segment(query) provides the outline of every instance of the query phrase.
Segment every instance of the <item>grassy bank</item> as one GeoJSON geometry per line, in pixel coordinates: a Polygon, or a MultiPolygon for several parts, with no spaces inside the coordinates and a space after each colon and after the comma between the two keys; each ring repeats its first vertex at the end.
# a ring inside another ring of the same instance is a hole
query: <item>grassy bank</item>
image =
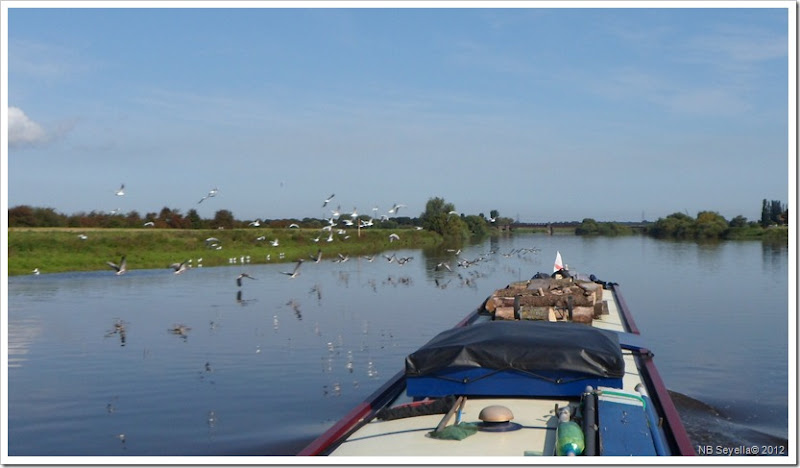
{"type": "Polygon", "coordinates": [[[196,263],[201,257],[203,266],[215,266],[228,265],[231,257],[250,256],[251,264],[293,262],[322,250],[324,259],[333,259],[339,253],[351,255],[373,254],[387,250],[428,247],[441,242],[441,238],[434,233],[409,229],[393,230],[363,229],[359,236],[356,230],[348,230],[348,240],[335,233],[333,242],[326,242],[327,232],[323,234],[318,242],[312,241],[322,232],[317,229],[248,229],[222,230],[150,229],[83,229],[61,228],[13,228],[8,231],[8,272],[9,276],[28,274],[36,267],[43,273],[75,271],[111,270],[105,262],[110,261],[117,263],[122,255],[126,255],[129,269],[167,268],[171,263],[192,259],[196,263]],[[389,235],[395,231],[401,239],[390,242],[389,235]],[[278,238],[278,247],[269,243],[278,238]],[[205,242],[212,237],[219,241],[205,242]],[[211,247],[216,243],[223,248],[211,247]],[[256,240],[263,236],[265,240],[256,240]]]}

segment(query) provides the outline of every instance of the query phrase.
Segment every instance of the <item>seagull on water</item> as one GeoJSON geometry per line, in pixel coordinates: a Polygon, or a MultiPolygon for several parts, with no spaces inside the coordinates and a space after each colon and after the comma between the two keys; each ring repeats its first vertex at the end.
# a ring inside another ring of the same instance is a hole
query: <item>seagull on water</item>
{"type": "Polygon", "coordinates": [[[174,269],[174,274],[177,275],[184,273],[188,268],[188,262],[191,262],[191,260],[185,260],[185,261],[178,263],[174,263],[170,265],[169,266],[169,267],[174,269]]]}
{"type": "Polygon", "coordinates": [[[280,272],[283,274],[287,275],[291,278],[294,278],[298,276],[300,267],[304,261],[304,259],[300,258],[302,259],[299,259],[293,271],[291,272],[280,272]]]}
{"type": "Polygon", "coordinates": [[[120,275],[124,274],[127,270],[126,256],[122,255],[119,265],[109,261],[106,263],[112,268],[116,270],[116,275],[120,275]]]}
{"type": "Polygon", "coordinates": [[[253,277],[246,273],[241,273],[236,279],[237,286],[241,287],[242,285],[242,279],[244,278],[248,278],[254,280],[256,280],[257,279],[253,277]]]}
{"type": "Polygon", "coordinates": [[[329,197],[325,199],[322,206],[323,208],[327,206],[327,205],[332,199],[335,195],[333,192],[329,197]]]}
{"type": "Polygon", "coordinates": [[[125,188],[124,182],[121,186],[115,193],[118,196],[124,196],[125,194],[124,190],[125,188]]]}

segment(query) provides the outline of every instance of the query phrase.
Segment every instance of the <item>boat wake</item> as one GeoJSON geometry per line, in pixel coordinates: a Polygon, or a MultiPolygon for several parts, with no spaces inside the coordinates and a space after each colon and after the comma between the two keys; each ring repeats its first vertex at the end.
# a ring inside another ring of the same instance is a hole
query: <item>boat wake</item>
{"type": "Polygon", "coordinates": [[[717,446],[733,448],[743,446],[781,446],[786,448],[784,454],[788,455],[788,440],[783,438],[762,432],[731,420],[714,407],[703,402],[677,392],[669,391],[671,397],[680,415],[686,430],[695,448],[707,446],[717,446]]]}

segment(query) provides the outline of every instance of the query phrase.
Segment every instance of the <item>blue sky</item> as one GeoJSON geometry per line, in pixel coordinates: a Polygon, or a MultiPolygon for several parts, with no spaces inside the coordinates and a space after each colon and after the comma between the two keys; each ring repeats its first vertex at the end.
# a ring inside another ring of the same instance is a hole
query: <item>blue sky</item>
{"type": "Polygon", "coordinates": [[[29,2],[3,3],[7,19],[8,149],[7,205],[49,206],[63,213],[137,210],[141,216],[167,207],[211,218],[218,209],[230,209],[237,219],[329,216],[331,207],[383,215],[395,202],[407,205],[399,214],[420,215],[429,197],[440,196],[466,214],[498,212],[529,223],[594,218],[601,221],[654,220],[676,212],[716,211],[729,219],[739,214],[757,220],[763,198],[794,203],[789,170],[794,121],[790,122],[789,42],[796,40],[788,19],[795,14],[793,1],[765,3],[779,8],[673,8],[636,8],[653,4],[625,1],[626,8],[549,8],[530,2],[527,8],[257,8],[264,4],[249,1],[248,8],[109,8],[113,3],[89,2],[94,8],[21,8],[29,2]],[[198,205],[197,201],[216,186],[220,194],[198,205]],[[335,192],[331,206],[321,209],[322,199],[335,192]],[[126,187],[125,197],[113,194],[122,182],[126,187]]]}

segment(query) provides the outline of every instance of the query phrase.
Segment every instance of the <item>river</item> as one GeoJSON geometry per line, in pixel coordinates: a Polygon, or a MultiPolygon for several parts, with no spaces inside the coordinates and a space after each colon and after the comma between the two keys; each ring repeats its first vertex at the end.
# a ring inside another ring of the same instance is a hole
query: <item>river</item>
{"type": "Polygon", "coordinates": [[[8,279],[8,452],[10,456],[170,456],[292,455],[403,367],[403,357],[475,309],[493,290],[541,271],[550,273],[557,250],[571,269],[618,283],[640,330],[655,354],[655,362],[697,444],[780,441],[789,437],[789,347],[794,335],[789,323],[789,248],[750,241],[704,244],[656,240],[641,236],[609,238],[565,235],[513,234],[465,247],[459,255],[446,249],[393,251],[396,258],[413,257],[402,265],[379,254],[371,261],[362,257],[337,262],[333,244],[321,262],[305,261],[296,279],[282,274],[294,265],[237,264],[223,267],[196,267],[179,276],[169,270],[132,270],[120,277],[108,271],[15,277],[8,279]],[[468,268],[456,267],[457,259],[483,259],[468,268]],[[243,271],[254,277],[237,286],[236,277],[243,271]],[[448,261],[454,271],[434,270],[441,261],[448,261]]]}

